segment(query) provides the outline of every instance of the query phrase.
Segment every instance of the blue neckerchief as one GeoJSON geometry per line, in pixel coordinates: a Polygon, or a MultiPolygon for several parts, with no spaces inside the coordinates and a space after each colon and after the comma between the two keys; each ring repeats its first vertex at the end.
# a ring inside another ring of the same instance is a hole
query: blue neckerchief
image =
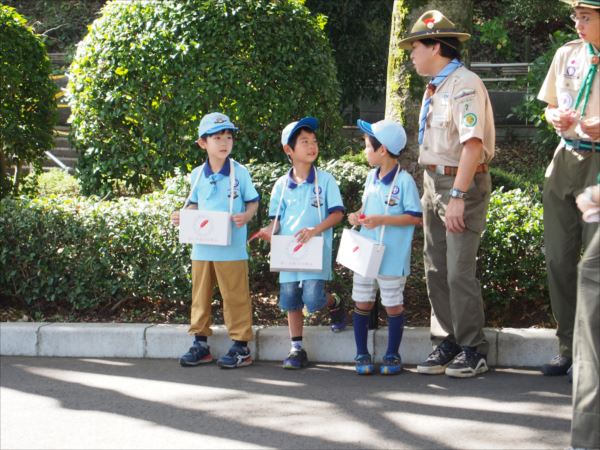
{"type": "MultiPolygon", "coordinates": [[[[464,65],[458,59],[454,59],[444,67],[431,81],[428,86],[428,89],[432,88],[434,92],[437,87],[451,74],[457,69],[464,65]]],[[[425,98],[421,109],[420,116],[418,138],[418,143],[422,145],[427,115],[431,101],[432,93],[429,97],[425,98]]]]}

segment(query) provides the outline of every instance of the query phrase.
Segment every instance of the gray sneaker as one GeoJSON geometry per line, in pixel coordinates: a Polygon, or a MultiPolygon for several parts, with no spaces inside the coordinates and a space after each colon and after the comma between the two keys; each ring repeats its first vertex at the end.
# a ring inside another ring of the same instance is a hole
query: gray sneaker
{"type": "Polygon", "coordinates": [[[544,375],[549,376],[558,376],[567,375],[568,371],[572,364],[572,359],[561,355],[557,355],[552,358],[551,363],[545,364],[541,367],[541,371],[544,375]]]}
{"type": "Polygon", "coordinates": [[[488,371],[488,368],[486,360],[486,356],[476,351],[474,347],[463,347],[463,351],[458,355],[446,369],[445,372],[447,376],[459,378],[471,378],[488,371]]]}
{"type": "Polygon", "coordinates": [[[417,365],[417,372],[421,374],[428,374],[433,375],[440,374],[444,374],[446,368],[462,350],[457,344],[448,340],[443,340],[433,351],[424,362],[417,365]]]}

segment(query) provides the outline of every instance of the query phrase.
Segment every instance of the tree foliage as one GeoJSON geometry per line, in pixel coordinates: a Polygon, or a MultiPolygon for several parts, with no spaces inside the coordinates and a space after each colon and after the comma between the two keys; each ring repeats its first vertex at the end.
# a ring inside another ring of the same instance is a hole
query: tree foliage
{"type": "Polygon", "coordinates": [[[200,154],[194,143],[200,118],[208,112],[221,111],[227,114],[240,129],[234,148],[234,157],[243,162],[252,157],[268,161],[284,159],[279,140],[281,129],[289,122],[305,115],[314,115],[321,120],[320,137],[325,151],[333,155],[341,149],[336,140],[341,121],[338,109],[339,91],[334,60],[321,23],[297,0],[272,1],[268,0],[194,0],[178,1],[167,0],[160,2],[108,3],[80,45],[70,69],[70,98],[73,138],[80,155],[79,170],[84,192],[104,194],[114,192],[124,185],[135,192],[144,192],[158,185],[164,177],[172,175],[176,168],[187,171],[198,162],[200,154]]]}
{"type": "Polygon", "coordinates": [[[50,149],[56,108],[54,96],[56,88],[50,77],[50,64],[44,45],[41,40],[26,23],[26,20],[11,7],[0,5],[0,197],[18,192],[22,176],[21,167],[29,164],[39,168],[45,150],[50,149]]]}

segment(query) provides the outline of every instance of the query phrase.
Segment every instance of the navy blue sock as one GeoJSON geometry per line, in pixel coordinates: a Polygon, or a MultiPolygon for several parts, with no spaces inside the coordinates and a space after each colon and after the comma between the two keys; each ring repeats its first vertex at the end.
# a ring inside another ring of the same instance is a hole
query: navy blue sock
{"type": "Polygon", "coordinates": [[[405,322],[405,317],[403,313],[397,315],[388,315],[388,346],[386,354],[398,354],[400,345],[402,339],[405,322]]]}
{"type": "Polygon", "coordinates": [[[198,344],[203,346],[207,346],[207,336],[195,335],[194,338],[194,344],[198,344]]]}
{"type": "Polygon", "coordinates": [[[366,311],[355,307],[353,313],[353,323],[354,333],[357,350],[357,354],[368,354],[368,348],[367,344],[368,334],[368,327],[369,323],[370,311],[366,311]]]}
{"type": "Polygon", "coordinates": [[[244,341],[234,340],[234,345],[244,348],[247,346],[248,342],[249,341],[244,341]]]}

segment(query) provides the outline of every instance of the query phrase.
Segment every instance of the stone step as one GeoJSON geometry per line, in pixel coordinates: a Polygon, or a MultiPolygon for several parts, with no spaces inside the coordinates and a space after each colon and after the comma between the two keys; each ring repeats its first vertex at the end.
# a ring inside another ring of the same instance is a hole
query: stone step
{"type": "Polygon", "coordinates": [[[64,136],[55,136],[54,139],[54,148],[67,148],[67,149],[71,148],[70,143],[68,137],[64,136]]]}
{"type": "Polygon", "coordinates": [[[50,152],[55,156],[60,159],[63,158],[77,158],[77,154],[75,150],[71,148],[60,147],[56,147],[50,150],[50,152]]]}
{"type": "MultiPolygon", "coordinates": [[[[76,167],[77,163],[77,157],[60,157],[52,152],[65,166],[72,168],[76,167]]],[[[43,169],[46,170],[51,168],[61,167],[51,159],[47,157],[43,162],[43,169]]]]}

